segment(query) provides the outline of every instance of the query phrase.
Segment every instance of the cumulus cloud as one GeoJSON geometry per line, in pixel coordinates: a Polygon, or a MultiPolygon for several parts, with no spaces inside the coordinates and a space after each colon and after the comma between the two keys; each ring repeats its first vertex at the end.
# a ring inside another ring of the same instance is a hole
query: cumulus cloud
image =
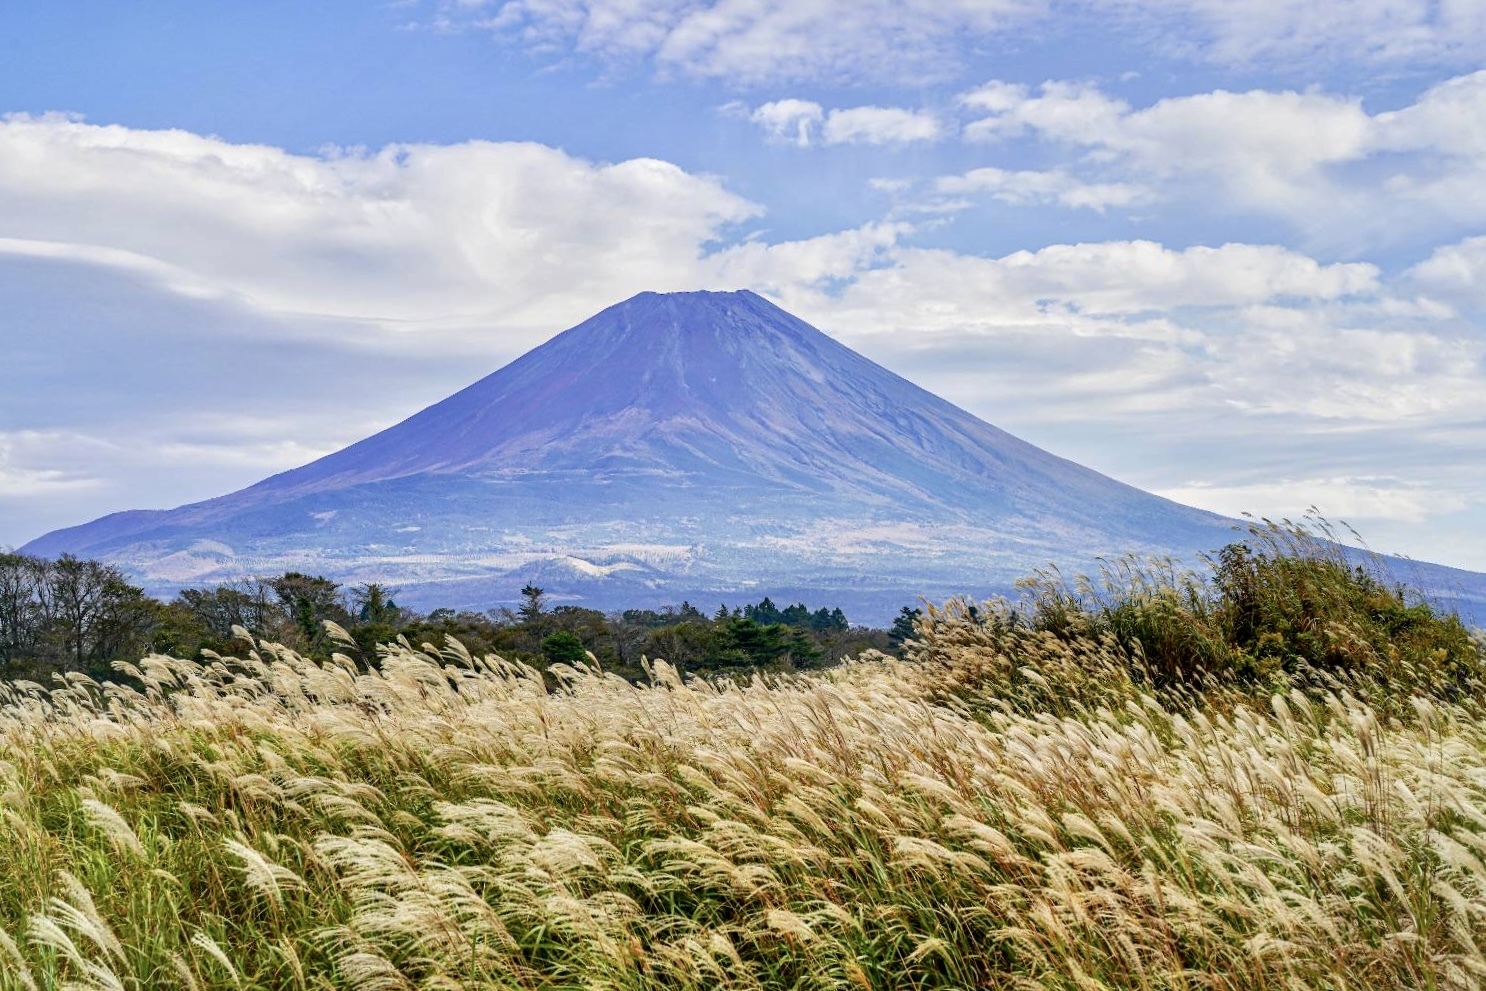
{"type": "Polygon", "coordinates": [[[1462,126],[1472,121],[1479,121],[1486,112],[1486,69],[1443,81],[1427,90],[1414,104],[1395,111],[1380,113],[1374,119],[1373,143],[1377,150],[1395,152],[1429,150],[1444,159],[1453,158],[1476,162],[1486,156],[1486,136],[1479,127],[1462,126]]]}
{"type": "Polygon", "coordinates": [[[895,263],[896,250],[901,240],[913,232],[912,225],[900,223],[878,223],[851,230],[775,244],[752,241],[728,249],[709,258],[706,265],[706,284],[718,286],[743,286],[778,295],[800,292],[819,293],[838,283],[856,278],[860,273],[895,263]]]}
{"type": "Polygon", "coordinates": [[[1315,92],[1219,91],[1163,100],[1139,110],[1090,84],[1053,81],[1036,89],[995,81],[962,97],[965,107],[988,112],[964,128],[968,141],[996,141],[1029,133],[1045,139],[1128,159],[1134,167],[1167,176],[1189,171],[1228,173],[1236,183],[1248,183],[1247,196],[1287,194],[1289,185],[1327,165],[1355,160],[1367,153],[1370,122],[1359,101],[1315,92]]]}
{"type": "Polygon", "coordinates": [[[848,332],[852,341],[889,360],[927,367],[957,395],[1018,397],[1032,410],[1018,415],[1085,421],[1095,407],[1105,416],[1182,412],[1212,426],[1236,416],[1273,417],[1366,430],[1387,425],[1469,423],[1486,416],[1486,343],[1430,307],[1401,306],[1375,266],[1359,263],[1320,264],[1306,255],[1276,246],[1235,244],[1174,250],[1149,241],[1050,246],[991,259],[903,246],[890,251],[891,263],[864,269],[837,296],[789,286],[780,295],[789,306],[848,332]],[[982,367],[971,356],[978,352],[995,356],[982,367]]]}
{"type": "Polygon", "coordinates": [[[1362,314],[1253,306],[1240,314],[1241,321],[1231,333],[1213,336],[1208,349],[1216,385],[1233,408],[1268,413],[1297,414],[1313,420],[1386,425],[1475,420],[1486,416],[1486,341],[1449,334],[1449,328],[1388,321],[1373,314],[1372,326],[1350,325],[1362,314]]]}
{"type": "MultiPolygon", "coordinates": [[[[846,247],[905,235],[902,225],[875,225],[798,242],[777,253],[735,236],[739,225],[761,214],[761,207],[727,190],[721,180],[653,159],[595,163],[537,144],[394,145],[377,151],[336,151],[310,156],[181,132],[92,125],[72,118],[12,116],[0,122],[0,257],[70,260],[130,273],[183,296],[226,299],[267,313],[326,319],[313,329],[389,347],[405,336],[488,337],[492,328],[522,327],[533,333],[578,319],[636,291],[728,286],[728,272],[789,254],[799,282],[845,278],[877,256],[846,247]]],[[[922,125],[862,118],[831,131],[832,115],[823,115],[828,140],[872,140],[922,125]]],[[[784,128],[809,118],[809,106],[776,106],[764,117],[784,128]]]]}
{"type": "Polygon", "coordinates": [[[985,114],[966,126],[963,136],[972,141],[991,141],[1020,136],[1029,131],[1054,139],[1076,144],[1095,144],[1112,140],[1118,136],[1118,124],[1132,109],[1123,101],[1107,96],[1094,85],[1051,80],[1035,90],[1023,84],[992,80],[982,86],[963,94],[959,102],[971,112],[981,111],[985,114]]]}
{"type": "Polygon", "coordinates": [[[960,104],[972,119],[962,128],[966,140],[990,145],[1029,136],[1076,152],[1067,169],[1084,185],[1160,184],[1167,194],[1280,217],[1321,241],[1375,244],[1486,222],[1486,144],[1478,125],[1486,111],[1486,70],[1436,84],[1402,110],[1367,113],[1360,99],[1318,91],[1218,91],[1165,99],[1138,109],[1090,84],[1055,81],[1033,88],[996,80],[963,95],[960,104]],[[1367,166],[1385,162],[1386,170],[1367,166]]]}
{"type": "Polygon", "coordinates": [[[1457,243],[1438,247],[1426,258],[1405,273],[1405,279],[1425,292],[1456,303],[1467,309],[1486,310],[1486,236],[1477,236],[1465,239],[1457,243]]]}
{"type": "Polygon", "coordinates": [[[1013,314],[1019,319],[1063,321],[1066,317],[1135,319],[1184,307],[1231,308],[1284,299],[1315,301],[1376,293],[1380,289],[1378,268],[1368,263],[1322,264],[1303,254],[1278,246],[1236,244],[1175,250],[1151,241],[1117,241],[1051,246],[1035,251],[1019,251],[994,259],[942,250],[904,247],[893,252],[893,264],[862,271],[840,297],[868,326],[904,317],[906,301],[938,300],[939,326],[946,329],[983,319],[976,314],[1013,314]]]}
{"type": "Polygon", "coordinates": [[[272,147],[236,144],[180,131],[146,131],[56,117],[10,116],[0,123],[0,215],[5,218],[0,251],[65,256],[152,273],[173,286],[235,295],[272,310],[390,321],[520,319],[525,308],[562,290],[590,299],[622,297],[640,289],[675,286],[677,259],[696,259],[728,226],[758,215],[759,208],[710,179],[651,158],[598,164],[536,144],[393,145],[374,152],[341,151],[302,157],[272,147]]]}

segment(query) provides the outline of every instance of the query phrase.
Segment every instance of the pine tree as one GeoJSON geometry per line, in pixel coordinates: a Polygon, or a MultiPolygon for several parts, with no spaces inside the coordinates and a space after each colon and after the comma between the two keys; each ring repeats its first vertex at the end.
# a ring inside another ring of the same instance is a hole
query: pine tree
{"type": "Polygon", "coordinates": [[[889,632],[889,640],[893,649],[901,652],[904,641],[911,639],[916,635],[915,627],[917,621],[922,615],[922,609],[904,606],[894,621],[889,632]]]}
{"type": "Polygon", "coordinates": [[[523,602],[518,611],[519,616],[523,625],[537,625],[545,614],[545,590],[532,584],[528,583],[521,591],[523,602]]]}

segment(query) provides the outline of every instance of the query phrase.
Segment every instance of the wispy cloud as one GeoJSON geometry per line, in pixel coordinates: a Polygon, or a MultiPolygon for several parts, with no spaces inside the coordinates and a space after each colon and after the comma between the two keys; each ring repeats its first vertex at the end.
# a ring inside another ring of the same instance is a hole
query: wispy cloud
{"type": "Polygon", "coordinates": [[[959,64],[961,36],[994,34],[1001,26],[1042,15],[1049,0],[505,0],[488,2],[452,1],[441,5],[438,22],[445,27],[478,27],[542,52],[578,52],[610,63],[649,62],[659,71],[750,84],[793,80],[943,77],[950,66],[959,64]]]}
{"type": "Polygon", "coordinates": [[[932,112],[895,107],[865,106],[825,110],[819,103],[793,98],[764,103],[748,113],[749,119],[762,128],[771,139],[803,147],[820,144],[831,145],[891,145],[937,140],[944,134],[944,126],[932,112]]]}
{"type": "Polygon", "coordinates": [[[823,138],[827,144],[894,144],[936,140],[943,132],[938,120],[930,113],[894,107],[863,106],[854,108],[831,110],[822,127],[823,138]]]}
{"type": "Polygon", "coordinates": [[[1133,183],[1111,183],[1087,182],[1077,178],[1065,169],[1041,170],[1006,170],[993,167],[982,167],[957,176],[940,177],[935,184],[936,191],[943,194],[960,195],[986,194],[1004,203],[1022,205],[1055,203],[1068,208],[1086,208],[1101,212],[1110,207],[1128,207],[1152,198],[1151,190],[1133,183]]]}
{"type": "MultiPolygon", "coordinates": [[[[1313,64],[1343,60],[1375,63],[1479,64],[1479,54],[1486,42],[1486,9],[1472,0],[1391,0],[1385,2],[1295,3],[1288,0],[1105,0],[1096,8],[1136,24],[1140,30],[1151,32],[1170,51],[1201,60],[1230,64],[1313,64]]],[[[1075,7],[1096,7],[1094,3],[1079,3],[1075,7]]]]}
{"type": "Polygon", "coordinates": [[[712,78],[743,86],[802,81],[918,80],[953,77],[969,63],[968,49],[989,43],[1021,44],[1028,34],[1056,39],[1063,23],[1098,24],[1103,32],[1164,56],[1231,66],[1267,65],[1284,71],[1305,65],[1430,63],[1463,66],[1478,64],[1486,39],[1486,9],[1472,0],[1392,0],[1363,3],[1295,3],[1288,0],[498,0],[443,0],[433,21],[442,28],[486,30],[542,54],[578,53],[612,65],[645,63],[660,73],[712,78]]]}
{"type": "Polygon", "coordinates": [[[44,431],[19,431],[0,434],[0,501],[37,499],[94,488],[99,485],[99,479],[91,474],[59,468],[51,457],[59,443],[66,443],[67,435],[44,431]]]}
{"type": "Polygon", "coordinates": [[[1173,500],[1233,516],[1248,512],[1260,517],[1297,519],[1309,507],[1326,507],[1324,512],[1333,519],[1359,522],[1384,520],[1420,524],[1439,514],[1463,510],[1469,503],[1460,493],[1440,491],[1419,483],[1393,478],[1322,477],[1237,485],[1194,482],[1165,489],[1157,493],[1173,500]]]}

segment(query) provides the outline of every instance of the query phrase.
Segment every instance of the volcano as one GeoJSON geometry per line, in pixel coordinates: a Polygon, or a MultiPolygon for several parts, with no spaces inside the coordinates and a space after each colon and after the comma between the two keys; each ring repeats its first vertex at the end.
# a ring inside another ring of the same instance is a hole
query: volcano
{"type": "MultiPolygon", "coordinates": [[[[485,608],[514,600],[527,581],[543,585],[555,599],[604,609],[682,601],[736,603],[764,596],[842,606],[857,621],[879,621],[919,597],[1006,594],[1017,577],[1050,564],[1081,572],[1124,552],[1191,558],[1235,540],[1236,522],[1143,492],[1030,445],[893,374],[752,292],[641,293],[590,318],[435,406],[339,452],[225,496],[165,511],[127,511],[41,537],[21,550],[46,557],[66,552],[119,564],[153,590],[298,569],[346,581],[392,584],[405,604],[485,608]]],[[[1418,565],[1436,592],[1486,595],[1483,576],[1418,565]]]]}

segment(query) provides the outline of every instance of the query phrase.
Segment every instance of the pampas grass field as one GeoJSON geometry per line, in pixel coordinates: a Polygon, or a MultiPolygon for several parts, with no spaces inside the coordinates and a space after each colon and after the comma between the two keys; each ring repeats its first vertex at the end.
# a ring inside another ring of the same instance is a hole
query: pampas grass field
{"type": "Polygon", "coordinates": [[[928,611],[904,661],[873,654],[823,674],[684,683],[660,660],[642,685],[587,667],[534,668],[445,646],[388,645],[375,665],[345,656],[315,662],[274,644],[245,641],[239,657],[147,658],[105,686],[74,675],[65,684],[5,686],[0,714],[0,988],[194,989],[731,988],[1311,989],[1478,988],[1486,981],[1486,737],[1480,641],[1333,561],[1263,571],[1290,558],[1259,555],[1237,563],[1256,597],[1227,600],[1188,576],[1125,578],[1118,596],[1045,585],[1033,614],[959,602],[928,611]],[[1363,610],[1350,618],[1323,594],[1328,580],[1363,610]],[[1298,627],[1264,611],[1300,609],[1298,627]]]}

